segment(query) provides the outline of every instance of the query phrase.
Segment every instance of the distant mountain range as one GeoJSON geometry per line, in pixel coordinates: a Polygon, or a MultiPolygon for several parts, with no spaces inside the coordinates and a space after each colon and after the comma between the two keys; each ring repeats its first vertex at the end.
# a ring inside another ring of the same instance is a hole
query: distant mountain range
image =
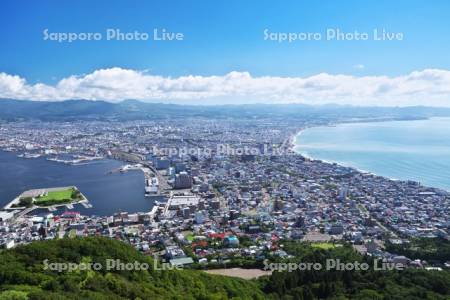
{"type": "Polygon", "coordinates": [[[331,119],[356,118],[425,118],[435,116],[450,116],[450,108],[440,108],[420,106],[408,107],[364,107],[333,105],[327,105],[313,106],[301,104],[279,104],[275,105],[263,104],[207,106],[166,104],[158,103],[147,103],[134,100],[128,100],[117,103],[112,103],[104,101],[76,100],[71,100],[56,102],[0,99],[0,119],[6,121],[30,120],[53,121],[98,120],[133,120],[202,117],[209,118],[293,118],[306,119],[310,118],[331,119]]]}

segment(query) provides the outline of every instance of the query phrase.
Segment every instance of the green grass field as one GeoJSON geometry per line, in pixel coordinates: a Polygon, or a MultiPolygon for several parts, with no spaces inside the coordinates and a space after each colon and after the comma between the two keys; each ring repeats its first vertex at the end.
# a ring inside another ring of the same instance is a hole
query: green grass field
{"type": "Polygon", "coordinates": [[[336,246],[334,244],[330,243],[313,243],[310,245],[314,248],[318,248],[326,250],[335,248],[336,246]]]}
{"type": "Polygon", "coordinates": [[[190,242],[193,242],[194,238],[194,234],[193,236],[192,232],[188,232],[190,233],[185,234],[185,238],[190,242]]]}
{"type": "Polygon", "coordinates": [[[73,200],[72,194],[74,190],[73,188],[72,188],[64,190],[47,192],[49,193],[45,196],[40,197],[36,198],[34,203],[37,205],[52,205],[62,203],[68,203],[73,200]]]}

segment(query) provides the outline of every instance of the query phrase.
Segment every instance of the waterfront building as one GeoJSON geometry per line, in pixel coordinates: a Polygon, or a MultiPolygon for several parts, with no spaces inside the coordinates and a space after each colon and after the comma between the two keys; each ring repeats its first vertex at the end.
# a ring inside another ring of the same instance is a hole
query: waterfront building
{"type": "Polygon", "coordinates": [[[181,172],[181,173],[176,175],[175,177],[174,188],[177,189],[187,189],[192,187],[192,179],[190,175],[189,175],[185,172],[181,172]]]}

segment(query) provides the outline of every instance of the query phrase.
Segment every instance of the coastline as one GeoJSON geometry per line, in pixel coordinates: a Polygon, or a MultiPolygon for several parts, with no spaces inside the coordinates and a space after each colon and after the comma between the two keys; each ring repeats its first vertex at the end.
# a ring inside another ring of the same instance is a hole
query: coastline
{"type": "MultiPolygon", "coordinates": [[[[19,164],[18,175],[13,176],[14,179],[3,181],[1,188],[2,192],[0,196],[2,207],[22,193],[27,190],[45,187],[75,186],[88,198],[92,208],[88,208],[81,205],[74,205],[76,211],[89,216],[93,215],[104,216],[108,216],[120,210],[126,210],[131,213],[150,211],[153,206],[153,203],[159,196],[153,198],[145,197],[144,193],[145,184],[144,180],[145,176],[141,175],[141,172],[130,172],[127,174],[119,174],[106,176],[108,171],[118,168],[124,165],[123,161],[107,158],[101,161],[90,162],[86,164],[78,165],[66,164],[58,162],[50,161],[42,157],[34,159],[28,159],[17,157],[16,153],[9,151],[0,151],[3,159],[12,160],[11,163],[6,163],[7,172],[15,172],[16,159],[22,162],[16,162],[19,164]],[[48,176],[40,176],[41,171],[41,167],[49,168],[48,176]],[[122,201],[126,197],[128,201],[122,201]],[[28,166],[30,167],[22,167],[22,165],[28,166]],[[98,187],[102,186],[103,190],[98,187]],[[22,172],[26,169],[26,173],[22,172]]],[[[2,178],[5,177],[11,178],[4,173],[2,178]]]]}
{"type": "MultiPolygon", "coordinates": [[[[369,174],[375,176],[383,177],[388,179],[391,180],[397,181],[401,181],[400,179],[392,178],[384,176],[371,172],[370,171],[361,169],[354,166],[348,165],[342,162],[336,161],[332,161],[324,159],[316,158],[313,157],[307,153],[300,150],[295,150],[301,146],[297,144],[295,142],[297,136],[301,135],[304,130],[312,128],[316,128],[313,125],[312,127],[308,127],[304,129],[303,129],[296,134],[294,136],[292,140],[292,146],[291,151],[311,161],[319,161],[323,163],[340,165],[339,166],[352,169],[360,173],[365,174],[369,174]]],[[[326,126],[329,127],[334,127],[332,126],[326,126]]],[[[322,126],[317,126],[320,127],[322,126]]]]}
{"type": "MultiPolygon", "coordinates": [[[[426,188],[431,188],[444,191],[450,194],[450,188],[437,187],[435,186],[423,183],[423,180],[402,179],[384,175],[378,174],[372,171],[362,169],[354,165],[345,163],[340,161],[336,161],[318,158],[313,156],[306,152],[301,150],[301,146],[297,139],[307,130],[314,128],[322,128],[335,127],[341,125],[349,124],[368,123],[388,122],[395,121],[419,121],[435,119],[440,117],[432,117],[430,118],[404,119],[391,119],[371,121],[340,122],[338,122],[327,124],[323,124],[312,126],[308,126],[300,129],[294,134],[289,137],[290,151],[291,151],[311,161],[317,161],[328,164],[335,164],[342,167],[349,168],[357,172],[362,174],[366,174],[387,179],[393,181],[398,181],[402,182],[411,181],[418,182],[422,186],[426,188]]],[[[450,119],[446,116],[445,119],[450,119]]]]}

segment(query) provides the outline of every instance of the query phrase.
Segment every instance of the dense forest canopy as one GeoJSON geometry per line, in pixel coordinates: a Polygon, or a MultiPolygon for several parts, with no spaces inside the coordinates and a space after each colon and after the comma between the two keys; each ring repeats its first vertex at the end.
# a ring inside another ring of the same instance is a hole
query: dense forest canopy
{"type": "MultiPolygon", "coordinates": [[[[152,267],[141,271],[93,269],[58,272],[47,267],[48,262],[57,263],[97,263],[105,266],[108,259],[112,258],[125,263],[141,262],[153,267],[154,261],[123,242],[99,237],[64,239],[37,242],[0,252],[0,299],[403,299],[450,299],[450,272],[409,269],[402,271],[334,271],[318,270],[286,272],[275,272],[270,276],[262,277],[258,280],[247,280],[208,274],[199,270],[156,270],[152,267]]],[[[298,262],[322,262],[330,258],[338,258],[344,262],[349,261],[371,262],[370,258],[359,255],[349,246],[336,247],[329,249],[314,248],[304,243],[284,241],[284,248],[291,256],[287,261],[298,262]]]]}

